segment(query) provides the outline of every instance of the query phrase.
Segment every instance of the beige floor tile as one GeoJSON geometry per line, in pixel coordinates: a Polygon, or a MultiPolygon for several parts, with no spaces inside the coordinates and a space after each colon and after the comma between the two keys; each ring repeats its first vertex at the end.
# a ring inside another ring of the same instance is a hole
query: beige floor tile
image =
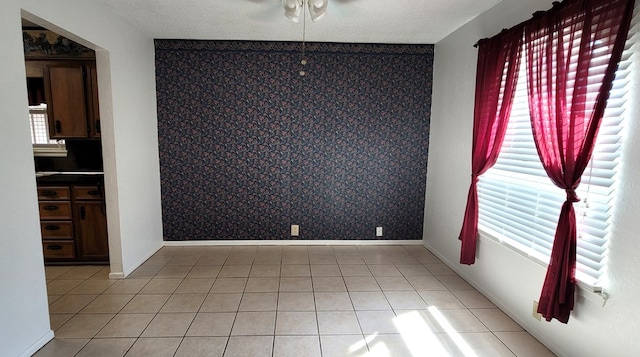
{"type": "Polygon", "coordinates": [[[309,264],[309,258],[307,254],[288,254],[284,253],[282,257],[282,263],[283,265],[288,264],[309,264]]]}
{"type": "Polygon", "coordinates": [[[139,267],[126,278],[128,279],[149,278],[153,278],[163,267],[163,265],[154,265],[145,263],[139,267]]]}
{"type": "Polygon", "coordinates": [[[74,356],[91,340],[87,339],[67,339],[55,338],[49,342],[33,355],[33,357],[51,357],[70,356],[74,356]]]}
{"type": "Polygon", "coordinates": [[[319,336],[276,336],[274,342],[273,355],[279,357],[297,357],[301,356],[310,357],[321,357],[321,353],[319,341],[319,336]]]}
{"type": "Polygon", "coordinates": [[[59,294],[48,294],[47,296],[48,300],[48,304],[50,305],[65,295],[59,294]]]}
{"type": "Polygon", "coordinates": [[[196,264],[197,265],[216,265],[220,266],[224,265],[225,262],[229,255],[225,254],[205,254],[199,258],[196,264]]]}
{"type": "Polygon", "coordinates": [[[217,277],[222,267],[223,266],[217,265],[195,265],[189,272],[185,278],[192,279],[213,279],[217,277]]]}
{"type": "Polygon", "coordinates": [[[475,290],[457,290],[455,291],[450,291],[468,308],[481,308],[479,309],[488,308],[497,308],[492,302],[479,292],[475,290]]]}
{"type": "Polygon", "coordinates": [[[161,309],[160,312],[163,313],[176,313],[197,312],[200,308],[206,297],[206,294],[173,294],[167,301],[161,309]]]}
{"type": "Polygon", "coordinates": [[[92,275],[89,279],[101,279],[105,280],[110,279],[110,275],[111,271],[109,266],[103,266],[101,270],[100,270],[96,273],[92,275]]]}
{"type": "Polygon", "coordinates": [[[198,313],[187,331],[186,336],[229,336],[235,319],[236,313],[229,312],[231,313],[198,313]]]}
{"type": "Polygon", "coordinates": [[[366,264],[371,265],[387,264],[391,264],[393,262],[392,261],[389,256],[388,256],[383,253],[378,253],[367,253],[361,254],[361,256],[366,264]]]}
{"type": "Polygon", "coordinates": [[[182,281],[182,279],[174,279],[154,278],[149,281],[139,293],[146,294],[152,294],[173,293],[177,288],[182,281]]]}
{"type": "Polygon", "coordinates": [[[166,263],[166,265],[177,265],[192,266],[196,264],[200,257],[199,255],[178,255],[180,256],[175,256],[166,263]]]}
{"type": "Polygon", "coordinates": [[[89,266],[74,266],[66,272],[60,275],[57,279],[88,279],[94,275],[102,270],[104,266],[87,265],[89,266]]]}
{"type": "Polygon", "coordinates": [[[472,352],[475,356],[504,357],[516,357],[495,335],[489,332],[483,333],[460,333],[456,335],[454,340],[451,335],[445,333],[441,334],[437,334],[439,341],[445,348],[448,352],[449,356],[464,357],[469,356],[472,352]]]}
{"type": "Polygon", "coordinates": [[[359,276],[355,277],[343,277],[348,291],[381,291],[381,289],[377,282],[372,276],[368,277],[362,277],[359,276]]]}
{"type": "Polygon", "coordinates": [[[272,254],[257,254],[254,259],[253,264],[256,265],[278,264],[279,265],[281,263],[282,257],[281,253],[276,253],[272,254]]]}
{"type": "Polygon", "coordinates": [[[343,277],[371,277],[372,274],[367,265],[361,264],[340,264],[339,267],[343,277]]]}
{"type": "Polygon", "coordinates": [[[275,335],[318,335],[318,326],[315,312],[305,312],[283,311],[278,311],[276,318],[276,322],[275,335]]]}
{"type": "Polygon", "coordinates": [[[88,279],[74,288],[67,293],[70,294],[101,294],[112,285],[116,282],[115,280],[101,279],[88,279]]]}
{"type": "Polygon", "coordinates": [[[96,356],[105,357],[117,357],[124,356],[126,353],[135,342],[134,338],[112,338],[108,339],[93,339],[76,355],[79,357],[92,357],[96,356]]]}
{"type": "Polygon", "coordinates": [[[322,354],[323,357],[343,357],[347,356],[352,357],[363,357],[368,355],[368,349],[363,335],[359,334],[353,335],[320,335],[322,354]]]}
{"type": "Polygon", "coordinates": [[[79,312],[84,313],[118,313],[124,306],[135,296],[131,294],[125,295],[100,295],[82,310],[79,312]]]}
{"type": "Polygon", "coordinates": [[[404,336],[397,334],[382,334],[380,335],[376,335],[366,341],[371,355],[374,356],[448,356],[448,353],[441,351],[428,344],[426,339],[407,342],[404,336]]]}
{"type": "Polygon", "coordinates": [[[281,268],[280,264],[265,264],[263,265],[253,265],[250,272],[250,277],[258,278],[263,277],[279,277],[281,268]]]}
{"type": "Polygon", "coordinates": [[[218,275],[219,278],[229,278],[248,277],[251,269],[251,265],[229,265],[225,264],[218,275]]]}
{"type": "Polygon", "coordinates": [[[278,293],[244,293],[242,297],[241,302],[239,307],[239,311],[276,311],[277,305],[278,293]]]}
{"type": "Polygon", "coordinates": [[[250,265],[252,264],[255,257],[255,255],[253,254],[231,254],[227,259],[225,262],[225,265],[250,265]]]}
{"type": "Polygon", "coordinates": [[[414,291],[384,291],[384,294],[392,308],[395,310],[420,309],[426,309],[427,305],[420,295],[414,291]]]}
{"type": "Polygon", "coordinates": [[[52,280],[57,278],[68,271],[73,267],[69,266],[45,266],[45,275],[47,280],[52,280]]]}
{"type": "Polygon", "coordinates": [[[53,314],[62,313],[76,313],[80,311],[88,305],[98,296],[96,295],[65,295],[57,300],[49,306],[49,312],[53,314]]]}
{"type": "Polygon", "coordinates": [[[434,276],[407,276],[406,278],[415,290],[449,290],[434,276]]]}
{"type": "Polygon", "coordinates": [[[47,284],[47,290],[48,294],[54,294],[52,295],[61,294],[66,294],[74,288],[81,284],[86,280],[82,279],[71,279],[57,280],[57,279],[52,281],[47,284]]]}
{"type": "Polygon", "coordinates": [[[364,260],[362,258],[359,254],[336,254],[336,259],[338,263],[338,264],[342,265],[343,264],[365,264],[364,260]]]}
{"type": "Polygon", "coordinates": [[[178,348],[178,347],[183,338],[139,338],[130,349],[125,356],[130,357],[146,357],[150,356],[157,357],[172,357],[178,348]]]}
{"type": "Polygon", "coordinates": [[[519,325],[503,312],[496,308],[492,309],[469,309],[490,331],[511,332],[522,331],[522,327],[519,325]]]}
{"type": "Polygon", "coordinates": [[[310,277],[280,277],[280,291],[287,292],[313,291],[312,284],[310,277]]]}
{"type": "Polygon", "coordinates": [[[346,310],[351,311],[354,309],[349,295],[347,292],[315,292],[314,295],[315,295],[316,309],[318,311],[331,311],[346,310]]]}
{"type": "Polygon", "coordinates": [[[154,255],[146,261],[145,260],[144,264],[149,265],[158,265],[163,266],[167,264],[174,256],[172,255],[154,255]]]}
{"type": "Polygon", "coordinates": [[[346,286],[342,277],[312,277],[313,289],[315,291],[347,291],[346,286]]]}
{"type": "Polygon", "coordinates": [[[439,316],[440,320],[436,319],[432,311],[427,309],[423,310],[409,309],[411,310],[395,310],[396,318],[394,322],[400,331],[401,334],[405,335],[409,338],[414,338],[418,339],[420,338],[413,335],[428,337],[435,341],[435,337],[430,335],[434,333],[444,333],[446,326],[441,323],[445,320],[439,316]]]}
{"type": "Polygon", "coordinates": [[[50,314],[50,325],[52,330],[56,330],[73,317],[76,314],[50,314]]]}
{"type": "Polygon", "coordinates": [[[438,262],[432,263],[425,263],[424,265],[430,273],[437,276],[448,275],[457,276],[457,273],[450,268],[445,264],[439,261],[438,262]]]}
{"type": "Polygon", "coordinates": [[[400,276],[401,277],[375,277],[375,279],[383,291],[388,290],[388,291],[392,290],[396,291],[401,290],[409,291],[407,290],[414,290],[410,283],[405,278],[400,276]]]}
{"type": "Polygon", "coordinates": [[[313,277],[326,276],[331,276],[338,277],[342,275],[340,268],[337,264],[313,264],[310,266],[311,270],[311,274],[313,277]]]}
{"type": "Polygon", "coordinates": [[[245,288],[245,292],[277,292],[279,288],[280,279],[277,277],[254,278],[250,277],[247,282],[247,284],[245,288]]]}
{"type": "Polygon", "coordinates": [[[351,301],[355,310],[391,310],[391,307],[388,302],[385,296],[382,292],[350,292],[349,295],[350,295],[351,301]]]}
{"type": "Polygon", "coordinates": [[[158,313],[153,319],[141,335],[143,337],[183,337],[195,317],[196,313],[158,313]]]}
{"type": "Polygon", "coordinates": [[[231,332],[232,337],[240,335],[244,336],[253,335],[273,335],[275,328],[275,320],[276,314],[274,310],[273,312],[238,312],[231,332]]]}
{"type": "Polygon", "coordinates": [[[226,357],[272,357],[272,349],[274,340],[274,336],[230,336],[224,355],[226,357]]]}
{"type": "Polygon", "coordinates": [[[398,327],[396,326],[395,321],[396,316],[393,311],[389,310],[384,311],[355,311],[362,331],[365,335],[399,333],[398,327]]]}
{"type": "Polygon", "coordinates": [[[98,338],[111,338],[130,337],[135,338],[139,337],[144,330],[155,316],[154,314],[118,314],[95,336],[98,338]]]}
{"type": "Polygon", "coordinates": [[[124,279],[116,281],[103,293],[105,294],[136,294],[151,280],[147,278],[142,278],[140,279],[124,279]]]}
{"type": "Polygon", "coordinates": [[[77,314],[63,325],[59,329],[55,331],[56,338],[93,338],[114,316],[114,314],[77,314]]]}
{"type": "Polygon", "coordinates": [[[243,292],[245,288],[246,284],[248,280],[247,278],[217,278],[214,283],[209,293],[234,293],[243,292]]]}
{"type": "Polygon", "coordinates": [[[213,294],[208,294],[203,303],[199,311],[202,312],[234,312],[238,311],[239,305],[242,297],[242,293],[222,294],[215,293],[213,294]]]}
{"type": "Polygon", "coordinates": [[[451,309],[449,310],[439,310],[436,312],[430,310],[436,319],[440,321],[437,314],[439,312],[440,316],[457,332],[461,333],[466,332],[485,332],[489,330],[467,309],[451,309]]]}
{"type": "Polygon", "coordinates": [[[306,277],[311,276],[310,265],[306,264],[284,264],[281,268],[281,277],[306,277]]]}
{"type": "Polygon", "coordinates": [[[167,279],[181,279],[185,278],[188,273],[189,273],[193,266],[185,266],[179,265],[169,266],[167,265],[162,268],[155,276],[154,278],[167,279]]]}
{"type": "Polygon", "coordinates": [[[196,294],[200,293],[203,294],[207,294],[210,290],[214,282],[214,279],[197,279],[185,278],[181,283],[175,291],[175,293],[180,294],[196,294]]]}
{"type": "Polygon", "coordinates": [[[355,312],[351,311],[347,312],[348,311],[318,311],[317,315],[319,330],[320,334],[334,335],[345,334],[362,334],[355,312]]]}
{"type": "Polygon", "coordinates": [[[399,277],[403,274],[392,264],[368,264],[368,267],[374,277],[399,277]]]}
{"type": "Polygon", "coordinates": [[[185,337],[182,341],[174,357],[222,357],[227,343],[227,337],[185,337]]]}
{"type": "Polygon", "coordinates": [[[453,291],[456,290],[476,290],[462,278],[456,275],[444,275],[442,276],[438,276],[438,278],[448,289],[453,291]]]}
{"type": "Polygon", "coordinates": [[[169,294],[139,294],[134,296],[132,300],[119,312],[124,313],[155,313],[159,312],[163,305],[164,305],[171,295],[169,294]]]}
{"type": "Polygon", "coordinates": [[[528,333],[523,331],[524,332],[496,332],[494,333],[517,357],[537,357],[554,356],[554,354],[528,333]]]}
{"type": "Polygon", "coordinates": [[[309,257],[310,264],[315,265],[337,265],[337,261],[334,254],[332,253],[330,254],[310,254],[309,257]]]}
{"type": "Polygon", "coordinates": [[[449,291],[429,290],[419,290],[418,293],[429,306],[433,306],[439,309],[462,309],[466,307],[449,291]]]}
{"type": "Polygon", "coordinates": [[[396,264],[396,268],[400,271],[403,276],[408,277],[421,277],[430,276],[431,274],[423,265],[419,264],[396,264]]]}
{"type": "Polygon", "coordinates": [[[278,298],[278,303],[277,307],[278,311],[315,311],[315,307],[314,294],[311,292],[280,292],[278,298]]]}

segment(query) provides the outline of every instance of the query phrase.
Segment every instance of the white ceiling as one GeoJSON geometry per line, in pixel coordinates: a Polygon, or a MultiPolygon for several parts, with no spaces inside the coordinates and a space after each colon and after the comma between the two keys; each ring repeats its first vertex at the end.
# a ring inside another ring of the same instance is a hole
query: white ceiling
{"type": "MultiPolygon", "coordinates": [[[[295,24],[285,17],[281,0],[103,0],[111,9],[154,38],[161,39],[255,40],[274,41],[302,41],[303,22],[295,24]]],[[[503,0],[329,0],[327,15],[316,23],[306,20],[306,40],[314,42],[381,43],[434,44],[475,17],[503,0]]]]}

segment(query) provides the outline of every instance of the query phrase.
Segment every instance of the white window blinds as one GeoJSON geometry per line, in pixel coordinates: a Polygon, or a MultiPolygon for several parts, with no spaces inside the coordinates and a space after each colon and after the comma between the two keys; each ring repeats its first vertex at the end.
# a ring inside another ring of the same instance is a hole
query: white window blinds
{"type": "MultiPolygon", "coordinates": [[[[533,139],[529,115],[526,85],[526,58],[523,54],[514,103],[505,138],[497,163],[481,177],[478,187],[479,203],[479,228],[481,232],[495,237],[543,263],[549,262],[557,222],[561,207],[566,197],[565,191],[554,186],[541,165],[533,139]]],[[[599,286],[604,276],[607,257],[607,243],[610,238],[613,208],[615,203],[616,177],[619,167],[624,130],[625,104],[629,98],[631,57],[630,45],[632,41],[628,41],[626,49],[618,69],[591,160],[585,171],[577,193],[581,201],[574,204],[578,229],[577,262],[577,279],[592,286],[599,286]]],[[[637,33],[637,18],[633,18],[630,34],[637,33]]]]}

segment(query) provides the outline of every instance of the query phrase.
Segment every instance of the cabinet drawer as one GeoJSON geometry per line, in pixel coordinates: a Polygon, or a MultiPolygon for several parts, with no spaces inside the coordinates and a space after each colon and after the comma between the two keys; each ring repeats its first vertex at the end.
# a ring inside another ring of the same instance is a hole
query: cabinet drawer
{"type": "Polygon", "coordinates": [[[72,220],[71,202],[56,202],[52,201],[50,202],[39,202],[39,208],[40,216],[42,220],[53,220],[57,219],[64,220],[72,220]]]}
{"type": "Polygon", "coordinates": [[[38,190],[38,200],[70,200],[70,192],[69,187],[38,187],[37,192],[38,190]]]}
{"type": "Polygon", "coordinates": [[[73,239],[73,225],[71,221],[41,221],[41,230],[42,238],[47,239],[47,238],[68,239],[73,239]]]}
{"type": "Polygon", "coordinates": [[[102,200],[103,198],[102,191],[100,187],[94,186],[74,186],[73,189],[74,198],[77,200],[102,200]]]}
{"type": "Polygon", "coordinates": [[[67,241],[43,241],[43,246],[44,258],[75,258],[75,246],[73,242],[67,241]]]}

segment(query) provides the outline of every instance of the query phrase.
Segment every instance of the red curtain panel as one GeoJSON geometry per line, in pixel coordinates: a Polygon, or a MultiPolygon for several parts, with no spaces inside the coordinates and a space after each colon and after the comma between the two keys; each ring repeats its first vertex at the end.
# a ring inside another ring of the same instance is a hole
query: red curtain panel
{"type": "Polygon", "coordinates": [[[479,43],[475,99],[472,156],[472,176],[463,223],[459,237],[462,246],[461,250],[460,263],[470,265],[475,262],[478,231],[478,206],[477,187],[478,177],[494,165],[496,161],[502,145],[510,114],[518,76],[521,55],[522,37],[522,28],[506,31],[490,39],[482,40],[479,43]]]}
{"type": "Polygon", "coordinates": [[[633,10],[633,0],[582,0],[554,3],[554,8],[544,13],[536,14],[532,20],[527,22],[524,29],[529,105],[535,144],[545,171],[556,186],[565,190],[567,198],[561,209],[550,260],[537,311],[548,321],[555,319],[566,324],[574,304],[576,253],[576,222],[573,203],[579,201],[575,191],[590,159],[615,73],[623,51],[633,10]]]}

